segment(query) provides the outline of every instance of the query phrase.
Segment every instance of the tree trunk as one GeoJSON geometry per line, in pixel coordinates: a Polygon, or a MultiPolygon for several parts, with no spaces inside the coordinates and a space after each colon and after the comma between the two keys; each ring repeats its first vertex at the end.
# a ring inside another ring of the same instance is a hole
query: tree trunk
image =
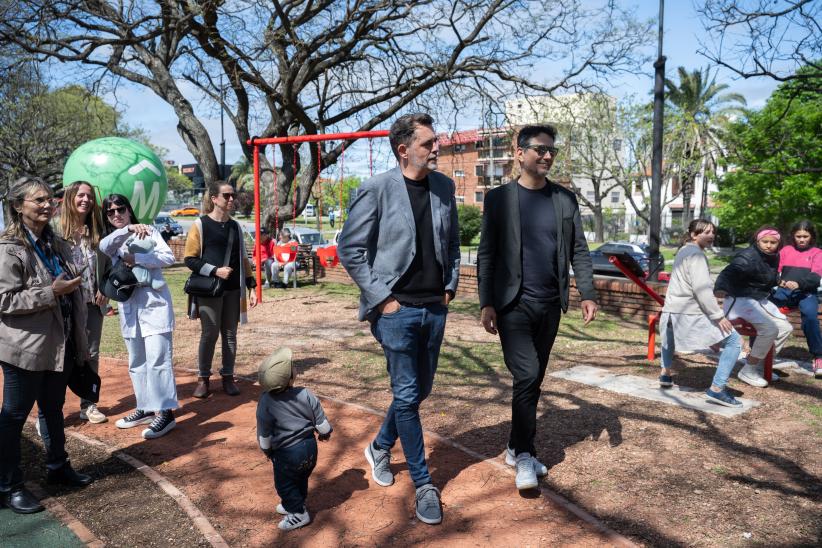
{"type": "Polygon", "coordinates": [[[598,242],[604,242],[604,232],[603,211],[601,205],[597,205],[597,207],[592,210],[594,214],[595,232],[595,240],[598,242]]]}
{"type": "Polygon", "coordinates": [[[693,189],[692,186],[693,180],[690,175],[686,180],[683,181],[682,193],[683,197],[683,208],[681,216],[682,227],[684,231],[690,222],[690,209],[691,197],[693,189]]]}

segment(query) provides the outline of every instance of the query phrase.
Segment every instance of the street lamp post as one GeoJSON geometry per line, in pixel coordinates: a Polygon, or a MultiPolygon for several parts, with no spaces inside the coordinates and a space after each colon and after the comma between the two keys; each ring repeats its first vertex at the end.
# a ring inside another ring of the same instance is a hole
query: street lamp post
{"type": "Polygon", "coordinates": [[[220,79],[220,96],[221,118],[220,120],[221,124],[220,158],[219,172],[221,181],[226,179],[225,168],[225,148],[224,125],[224,110],[225,90],[223,84],[223,77],[221,74],[220,79]]]}
{"type": "Polygon", "coordinates": [[[664,0],[659,0],[658,52],[658,57],[654,64],[655,72],[652,138],[653,136],[652,164],[651,207],[649,233],[649,252],[651,279],[657,280],[662,258],[660,253],[661,233],[661,208],[663,123],[664,117],[664,79],[666,58],[662,55],[663,38],[664,0]]]}

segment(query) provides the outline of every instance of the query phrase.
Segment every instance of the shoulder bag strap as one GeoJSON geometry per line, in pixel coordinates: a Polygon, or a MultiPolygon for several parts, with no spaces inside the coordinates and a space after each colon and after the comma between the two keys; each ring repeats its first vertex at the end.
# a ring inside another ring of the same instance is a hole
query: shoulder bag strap
{"type": "Polygon", "coordinates": [[[224,257],[223,266],[229,266],[231,251],[232,249],[236,231],[233,228],[229,230],[228,242],[224,257]]]}

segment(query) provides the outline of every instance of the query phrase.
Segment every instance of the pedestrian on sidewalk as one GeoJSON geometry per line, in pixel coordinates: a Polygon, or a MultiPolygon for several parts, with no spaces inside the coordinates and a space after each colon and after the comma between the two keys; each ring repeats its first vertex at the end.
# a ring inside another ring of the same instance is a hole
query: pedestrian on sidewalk
{"type": "MultiPolygon", "coordinates": [[[[750,246],[737,253],[726,268],[722,270],[716,280],[715,291],[724,294],[723,310],[726,318],[733,320],[739,318],[748,322],[756,329],[757,335],[752,345],[745,364],[737,374],[738,378],[751,386],[766,387],[769,383],[764,377],[764,360],[773,345],[775,358],[794,329],[790,323],[769,298],[774,287],[784,287],[792,290],[798,287],[796,282],[780,280],[778,275],[779,255],[782,240],[778,228],[764,225],[755,232],[750,246]]],[[[771,382],[780,378],[774,371],[771,382]]]]}
{"type": "Polygon", "coordinates": [[[174,264],[174,254],[157,230],[151,225],[140,224],[128,199],[121,194],[111,194],[103,200],[104,221],[107,234],[100,243],[100,249],[114,260],[115,265],[121,261],[131,267],[139,265],[149,270],[151,279],[163,282],[156,290],[151,284],[136,286],[128,300],[119,303],[120,328],[129,354],[129,372],[136,400],[136,410],[115,422],[117,428],[126,429],[142,425],[149,425],[142,432],[142,438],[149,439],[161,437],[177,426],[172,410],[179,408],[174,372],[172,367],[174,318],[172,299],[168,285],[164,280],[162,269],[174,264]],[[131,254],[128,245],[132,240],[153,239],[154,247],[150,252],[131,254]]]}
{"type": "Polygon", "coordinates": [[[78,290],[83,280],[73,263],[69,244],[54,233],[49,225],[55,206],[51,187],[38,177],[23,177],[12,184],[8,192],[7,226],[0,237],[0,365],[3,371],[3,395],[0,413],[0,505],[22,514],[35,513],[45,509],[25,487],[21,466],[21,434],[25,422],[36,401],[39,409],[41,433],[46,452],[47,482],[84,487],[93,481],[91,477],[73,470],[65,449],[63,405],[69,378],[76,361],[87,359],[86,315],[88,310],[82,293],[78,290]]]}
{"type": "Polygon", "coordinates": [[[695,351],[722,344],[718,366],[711,385],[705,393],[709,401],[728,407],[742,407],[742,403],[727,392],[727,382],[740,354],[742,343],[741,338],[725,315],[713,293],[714,283],[710,276],[708,261],[704,251],[713,245],[716,229],[715,224],[703,219],[695,219],[689,224],[685,242],[676,255],[660,319],[662,342],[660,386],[665,389],[674,385],[671,368],[675,351],[695,351]]]}
{"type": "Polygon", "coordinates": [[[284,516],[277,526],[282,530],[293,530],[308,524],[311,520],[305,503],[308,491],[308,481],[317,461],[318,451],[314,431],[320,441],[328,441],[333,430],[318,399],[308,388],[294,387],[294,374],[292,364],[292,350],[280,347],[260,364],[257,378],[263,390],[256,411],[258,443],[261,449],[272,462],[276,490],[282,501],[276,508],[277,512],[284,516]]]}
{"type": "Polygon", "coordinates": [[[372,334],[382,347],[386,358],[393,398],[377,436],[364,450],[374,481],[380,486],[391,486],[394,480],[390,467],[390,452],[399,437],[416,491],[415,501],[417,518],[424,523],[437,524],[443,520],[439,491],[433,484],[425,458],[423,433],[418,408],[432,391],[449,305],[457,289],[460,258],[459,234],[454,182],[437,171],[439,147],[431,116],[427,114],[408,114],[397,119],[390,128],[389,141],[400,166],[366,180],[360,187],[338,241],[339,260],[361,290],[359,319],[370,321],[372,334]]]}
{"type": "Polygon", "coordinates": [[[569,303],[569,265],[573,265],[577,289],[581,295],[582,315],[586,325],[595,318],[597,307],[593,283],[592,264],[575,194],[548,179],[547,175],[559,151],[555,145],[556,129],[548,125],[523,126],[518,135],[515,155],[520,171],[519,178],[486,193],[478,259],[478,278],[482,325],[489,334],[499,334],[505,362],[513,377],[512,413],[511,430],[505,458],[506,464],[517,467],[515,485],[520,490],[537,488],[539,476],[548,475],[547,467],[537,460],[535,443],[537,410],[542,384],[562,313],[567,311],[569,303]]]}
{"type": "Polygon", "coordinates": [[[804,220],[792,225],[790,241],[780,250],[779,270],[781,275],[780,279],[787,282],[772,294],[771,299],[778,307],[798,308],[801,316],[801,324],[813,362],[812,365],[815,378],[822,378],[822,335],[819,322],[819,293],[822,276],[822,249],[816,246],[816,229],[810,221],[804,220]]]}
{"type": "MultiPolygon", "coordinates": [[[[104,317],[108,309],[108,300],[99,289],[103,275],[111,266],[111,259],[98,248],[103,232],[103,221],[95,190],[91,183],[84,181],[77,181],[65,188],[60,217],[60,226],[63,238],[67,240],[71,246],[72,259],[82,278],[80,289],[87,307],[87,320],[86,327],[89,350],[88,364],[95,373],[99,373],[99,350],[104,317]]],[[[109,420],[94,402],[80,398],[80,419],[96,424],[109,420]]]]}
{"type": "Polygon", "coordinates": [[[223,391],[230,396],[237,396],[240,392],[234,380],[238,323],[247,324],[246,308],[256,306],[256,282],[251,264],[247,257],[242,228],[231,216],[236,206],[236,192],[230,184],[224,181],[215,181],[208,184],[203,200],[203,210],[206,214],[197,219],[188,232],[185,248],[185,264],[193,273],[222,279],[223,290],[221,295],[213,297],[189,297],[189,318],[194,319],[200,318],[201,332],[198,355],[198,383],[192,396],[205,399],[210,393],[210,379],[215,348],[218,337],[221,341],[222,355],[222,367],[220,371],[223,391]]]}

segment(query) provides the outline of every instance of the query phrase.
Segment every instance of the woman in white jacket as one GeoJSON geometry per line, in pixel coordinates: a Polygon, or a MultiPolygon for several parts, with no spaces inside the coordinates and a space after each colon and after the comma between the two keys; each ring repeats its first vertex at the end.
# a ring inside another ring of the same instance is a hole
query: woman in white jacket
{"type": "MultiPolygon", "coordinates": [[[[136,399],[136,410],[115,423],[118,428],[130,428],[144,424],[149,425],[141,434],[146,439],[156,438],[164,435],[176,426],[172,409],[179,408],[175,379],[172,367],[172,334],[174,327],[174,315],[171,296],[167,283],[154,290],[150,285],[136,287],[127,301],[119,303],[121,332],[126,344],[129,356],[129,371],[136,399]]],[[[136,224],[137,218],[127,198],[119,194],[111,194],[102,201],[107,235],[100,243],[100,249],[115,261],[123,261],[130,266],[139,265],[148,269],[153,280],[163,280],[161,269],[174,264],[174,255],[157,230],[148,225],[136,224]],[[134,238],[151,238],[155,244],[153,250],[145,253],[130,254],[127,244],[134,238]]]]}
{"type": "Polygon", "coordinates": [[[675,350],[690,351],[705,349],[719,344],[723,344],[713,382],[706,392],[709,401],[730,407],[741,407],[742,403],[727,392],[726,383],[741,351],[741,338],[724,314],[713,293],[714,283],[710,276],[709,266],[704,250],[714,244],[715,226],[709,220],[697,219],[689,223],[687,241],[676,255],[659,325],[662,336],[662,342],[660,386],[664,388],[673,386],[671,367],[675,350]]]}

